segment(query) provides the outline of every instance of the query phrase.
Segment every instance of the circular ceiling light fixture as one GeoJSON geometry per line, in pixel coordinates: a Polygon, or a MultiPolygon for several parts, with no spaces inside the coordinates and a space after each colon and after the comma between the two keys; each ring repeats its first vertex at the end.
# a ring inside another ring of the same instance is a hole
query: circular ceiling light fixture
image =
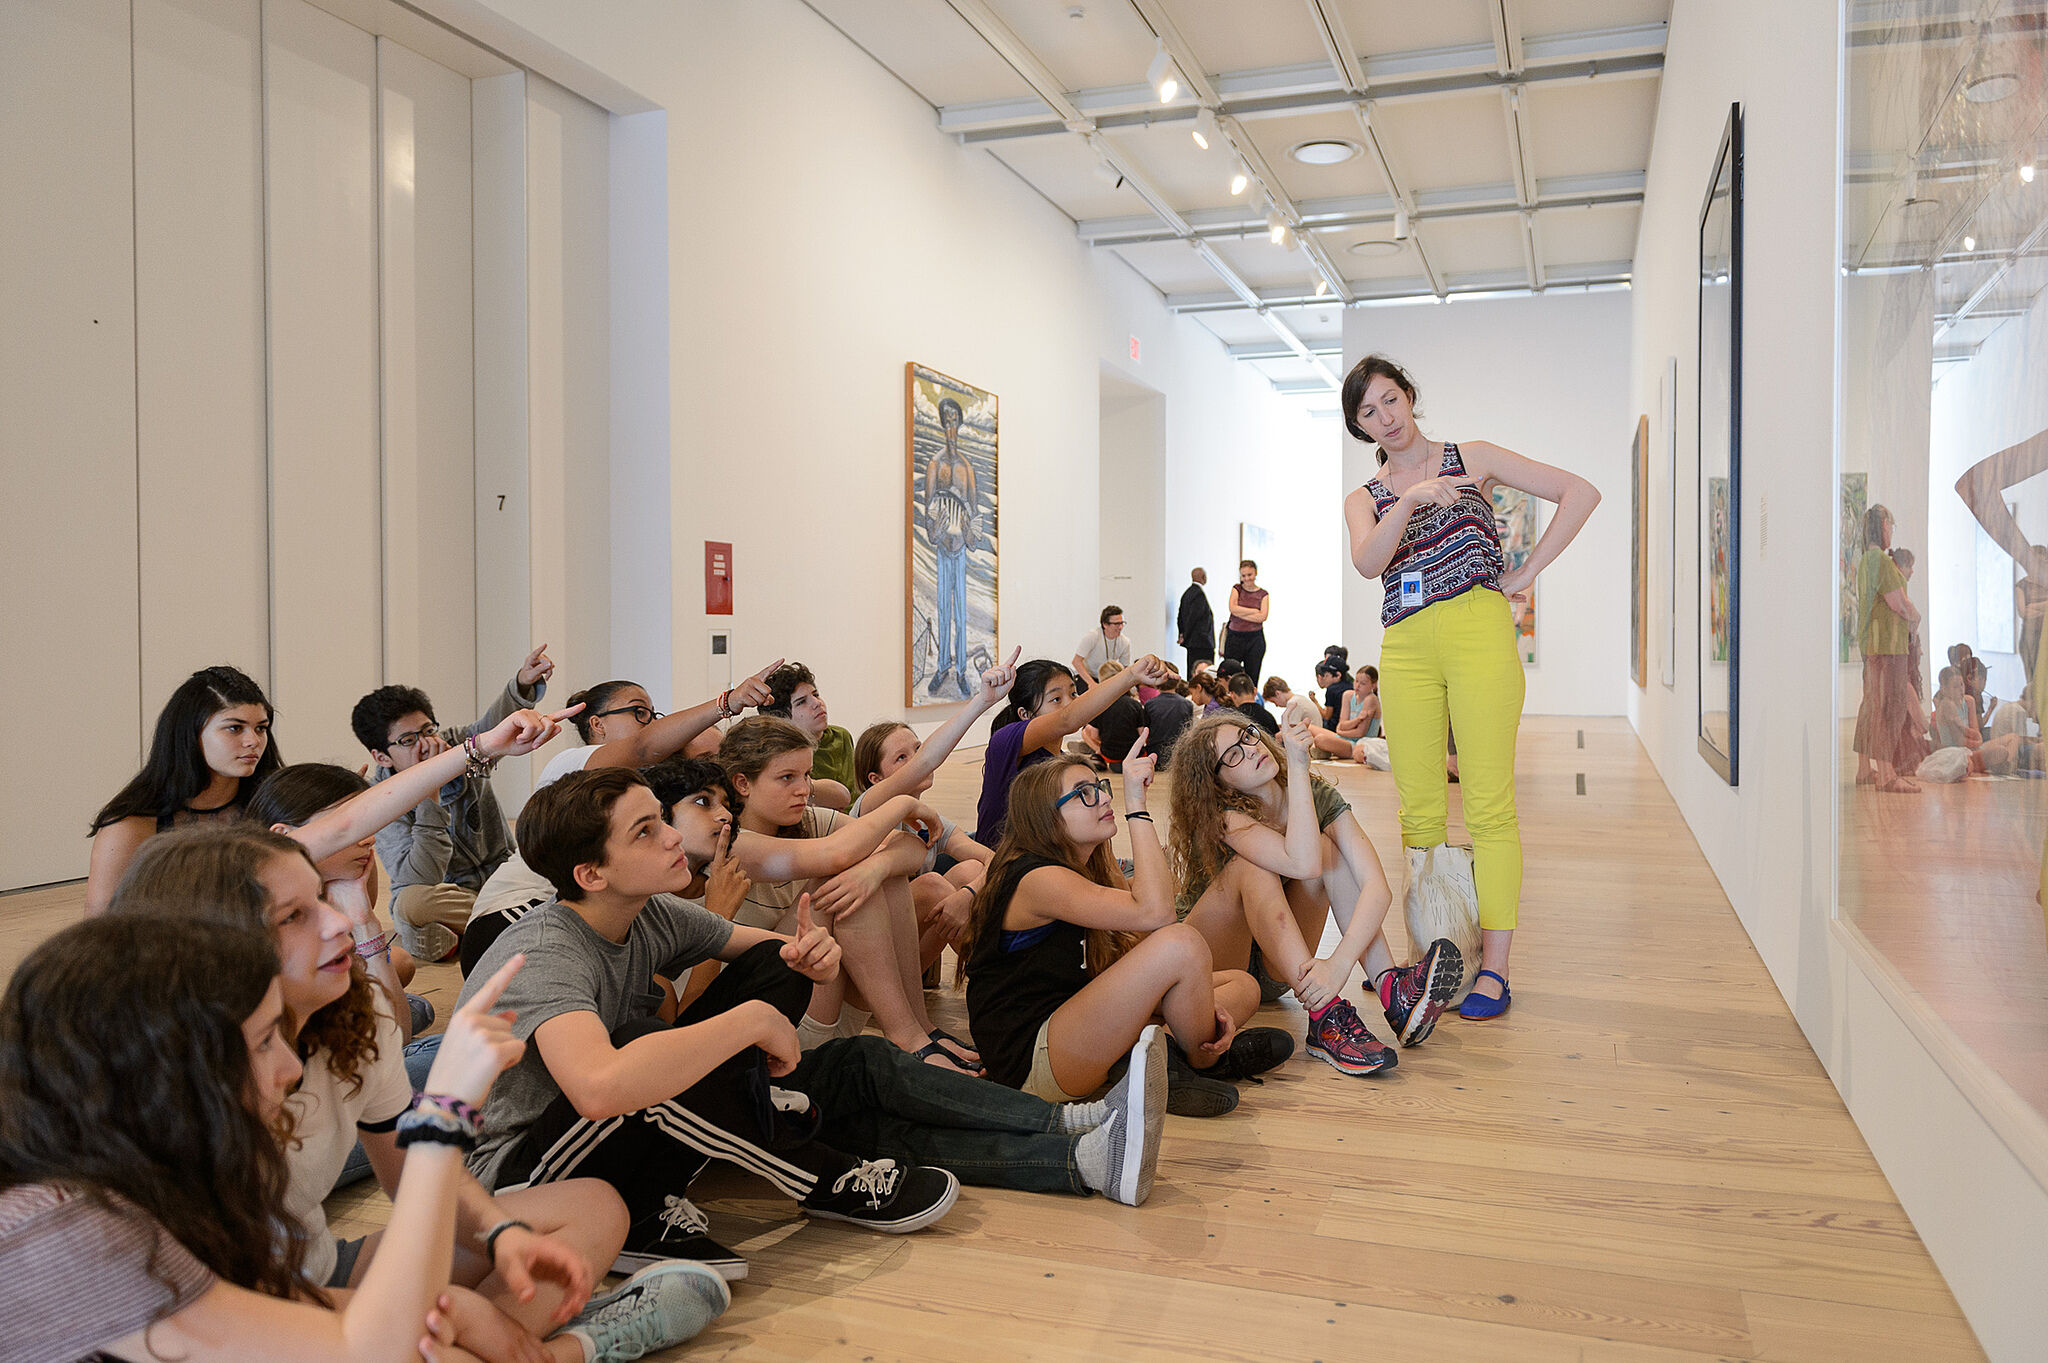
{"type": "Polygon", "coordinates": [[[1362,153],[1360,146],[1352,142],[1333,139],[1318,139],[1305,142],[1293,148],[1290,154],[1297,162],[1313,165],[1335,165],[1349,160],[1362,153]]]}
{"type": "Polygon", "coordinates": [[[1352,244],[1347,248],[1351,254],[1369,258],[1394,256],[1400,254],[1403,248],[1399,241],[1386,239],[1367,239],[1352,244]]]}
{"type": "Polygon", "coordinates": [[[1981,104],[2000,101],[2017,92],[2021,83],[2018,75],[2008,72],[1988,74],[1977,78],[1967,83],[1963,95],[1969,102],[1981,104]]]}

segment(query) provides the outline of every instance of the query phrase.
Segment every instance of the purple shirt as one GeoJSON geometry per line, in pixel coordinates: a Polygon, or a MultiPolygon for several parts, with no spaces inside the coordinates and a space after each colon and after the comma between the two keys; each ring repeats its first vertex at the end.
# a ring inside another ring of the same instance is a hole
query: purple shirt
{"type": "Polygon", "coordinates": [[[1007,821],[1010,787],[1022,768],[1050,758],[1052,752],[1042,749],[1026,756],[1021,751],[1028,721],[1020,719],[992,732],[985,751],[983,788],[977,809],[977,828],[975,840],[993,848],[999,840],[1007,821]]]}

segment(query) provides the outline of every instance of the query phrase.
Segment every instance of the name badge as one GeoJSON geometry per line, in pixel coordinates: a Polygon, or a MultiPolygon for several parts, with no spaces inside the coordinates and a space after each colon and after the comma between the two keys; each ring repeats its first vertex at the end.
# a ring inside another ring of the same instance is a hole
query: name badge
{"type": "Polygon", "coordinates": [[[1399,585],[1400,602],[1403,607],[1420,606],[1423,601],[1423,574],[1418,571],[1410,571],[1401,573],[1399,585]]]}

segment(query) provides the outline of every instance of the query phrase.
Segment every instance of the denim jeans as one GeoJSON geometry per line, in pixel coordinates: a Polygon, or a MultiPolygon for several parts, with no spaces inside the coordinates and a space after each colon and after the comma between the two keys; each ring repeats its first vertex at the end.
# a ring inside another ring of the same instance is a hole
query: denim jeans
{"type": "MultiPolygon", "coordinates": [[[[443,1035],[437,1034],[412,1041],[405,1048],[405,1064],[409,1081],[415,1093],[423,1092],[427,1078],[440,1048],[443,1035]]],[[[373,1170],[366,1152],[358,1141],[334,1186],[336,1190],[370,1176],[373,1170]]]]}
{"type": "Polygon", "coordinates": [[[942,549],[936,553],[936,593],[937,659],[934,676],[942,676],[949,670],[957,670],[965,677],[967,658],[966,552],[949,553],[942,549]]]}
{"type": "Polygon", "coordinates": [[[806,1054],[793,1073],[775,1080],[776,1086],[808,1094],[824,1118],[820,1141],[867,1157],[934,1166],[952,1171],[965,1183],[1031,1192],[1089,1193],[1073,1158],[1078,1137],[1059,1133],[1057,1110],[1052,1104],[1009,1087],[924,1063],[881,1037],[865,1036],[829,1041],[806,1054]]]}

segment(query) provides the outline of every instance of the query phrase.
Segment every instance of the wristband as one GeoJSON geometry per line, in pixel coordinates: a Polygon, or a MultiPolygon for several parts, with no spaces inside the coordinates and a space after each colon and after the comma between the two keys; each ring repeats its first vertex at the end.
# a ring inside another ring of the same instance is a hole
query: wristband
{"type": "Polygon", "coordinates": [[[1125,816],[1126,822],[1141,820],[1149,823],[1154,822],[1153,817],[1149,812],[1142,810],[1126,811],[1125,816]]]}
{"type": "Polygon", "coordinates": [[[509,1218],[496,1224],[483,1237],[482,1242],[486,1258],[495,1260],[495,1245],[500,1235],[514,1227],[530,1231],[534,1229],[528,1222],[514,1218],[509,1218]]]}
{"type": "Polygon", "coordinates": [[[465,738],[463,746],[467,759],[466,774],[474,779],[481,780],[488,778],[497,761],[483,754],[478,736],[471,734],[465,738]]]}
{"type": "Polygon", "coordinates": [[[375,936],[357,941],[354,949],[357,956],[365,960],[369,960],[388,952],[394,935],[390,932],[384,932],[375,936]]]}
{"type": "Polygon", "coordinates": [[[396,1145],[401,1151],[417,1143],[443,1144],[453,1146],[466,1152],[473,1150],[478,1142],[474,1125],[437,1110],[416,1108],[400,1116],[396,1125],[396,1145]]]}
{"type": "Polygon", "coordinates": [[[415,1098],[414,1107],[418,1108],[422,1106],[435,1107],[452,1116],[473,1126],[481,1126],[481,1112],[478,1107],[454,1097],[443,1095],[422,1093],[415,1098]]]}
{"type": "Polygon", "coordinates": [[[736,713],[731,706],[732,689],[728,689],[721,693],[718,703],[719,714],[720,720],[728,720],[734,718],[736,713]]]}

